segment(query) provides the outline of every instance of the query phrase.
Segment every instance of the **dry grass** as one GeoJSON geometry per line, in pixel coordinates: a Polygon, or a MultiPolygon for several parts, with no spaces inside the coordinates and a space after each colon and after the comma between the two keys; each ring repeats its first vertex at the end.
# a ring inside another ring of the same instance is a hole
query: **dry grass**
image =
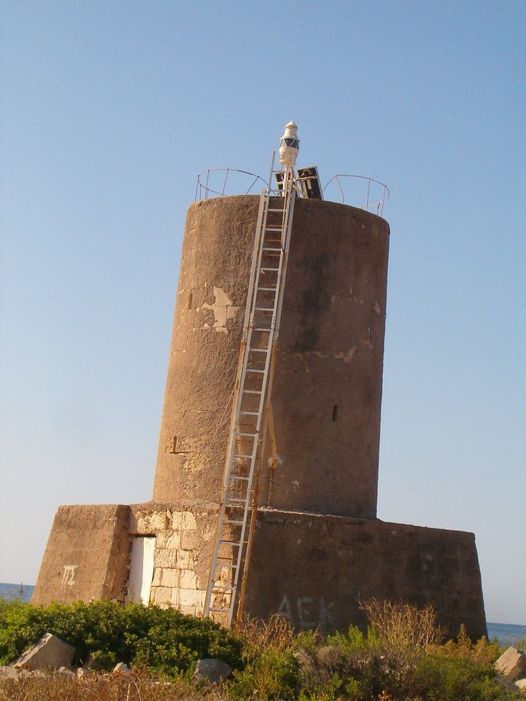
{"type": "Polygon", "coordinates": [[[18,679],[8,679],[0,680],[0,701],[183,701],[224,701],[220,687],[199,688],[198,686],[182,680],[168,683],[160,682],[145,678],[140,675],[99,674],[93,673],[80,678],[73,675],[57,673],[41,676],[33,675],[18,679]]]}
{"type": "Polygon", "coordinates": [[[276,651],[283,651],[289,648],[294,640],[295,634],[293,629],[288,619],[278,615],[274,615],[267,621],[256,619],[245,619],[242,625],[237,632],[245,641],[248,648],[257,651],[272,649],[276,651]]]}
{"type": "Polygon", "coordinates": [[[397,647],[410,646],[417,649],[427,649],[432,646],[438,645],[444,638],[444,633],[437,623],[436,614],[432,606],[420,608],[410,604],[378,600],[374,598],[360,604],[360,608],[365,614],[370,624],[387,644],[397,647]]]}

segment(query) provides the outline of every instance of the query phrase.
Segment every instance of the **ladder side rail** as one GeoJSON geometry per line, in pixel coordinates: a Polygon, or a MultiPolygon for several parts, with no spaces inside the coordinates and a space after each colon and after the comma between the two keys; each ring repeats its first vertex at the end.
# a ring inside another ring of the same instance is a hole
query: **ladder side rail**
{"type": "MultiPolygon", "coordinates": [[[[284,236],[282,240],[282,246],[284,250],[284,256],[282,276],[285,279],[288,262],[288,255],[294,208],[296,197],[291,187],[291,191],[288,193],[290,198],[290,203],[288,207],[286,207],[286,215],[287,219],[284,226],[284,236]]],[[[284,296],[284,284],[279,289],[279,299],[278,308],[276,316],[276,327],[274,339],[273,338],[275,344],[277,342],[279,335],[281,318],[281,314],[284,296]]],[[[291,172],[291,178],[293,177],[291,172]]]]}
{"type": "MultiPolygon", "coordinates": [[[[225,525],[226,507],[225,501],[229,490],[234,457],[234,450],[239,430],[239,418],[244,386],[243,378],[245,377],[249,359],[249,346],[251,338],[251,330],[256,296],[254,292],[257,287],[257,272],[261,266],[261,256],[268,212],[269,200],[268,192],[263,191],[260,201],[249,283],[245,313],[242,349],[238,370],[238,377],[236,382],[237,392],[236,402],[233,408],[231,429],[227,447],[227,454],[223,484],[222,500],[218,517],[214,547],[204,608],[205,616],[209,613],[212,595],[215,585],[217,563],[222,542],[222,536],[225,525]]],[[[257,447],[257,439],[258,431],[256,430],[253,441],[253,449],[257,447]]],[[[247,496],[251,493],[247,484],[247,496]]],[[[241,540],[240,550],[243,545],[241,540]]]]}
{"type": "Polygon", "coordinates": [[[276,333],[279,327],[287,253],[295,195],[293,174],[290,168],[286,172],[282,195],[283,203],[281,223],[280,227],[266,227],[270,200],[270,189],[263,193],[260,202],[247,300],[242,343],[236,385],[237,393],[228,446],[222,497],[219,513],[214,547],[205,602],[205,616],[210,613],[212,596],[216,587],[217,566],[220,559],[230,560],[231,577],[229,585],[218,588],[230,594],[228,606],[219,606],[216,610],[228,615],[228,623],[231,623],[236,602],[240,575],[243,566],[242,581],[246,579],[248,545],[251,538],[252,526],[247,530],[248,521],[253,526],[257,506],[254,502],[257,489],[256,468],[258,452],[261,446],[261,429],[268,398],[268,382],[271,369],[276,333]],[[279,257],[273,294],[274,300],[268,311],[272,313],[265,348],[252,348],[252,339],[258,304],[258,292],[265,287],[261,285],[262,261],[264,254],[266,233],[273,230],[280,230],[279,257]],[[262,375],[260,389],[252,393],[260,395],[257,408],[253,414],[256,418],[256,425],[251,431],[252,448],[249,455],[236,455],[236,446],[239,436],[243,401],[251,353],[255,350],[265,354],[264,369],[257,369],[262,375]],[[240,477],[233,474],[238,458],[248,459],[248,476],[241,476],[246,481],[244,498],[234,500],[238,506],[229,501],[230,489],[240,477]],[[237,553],[227,557],[219,557],[220,546],[228,542],[237,548],[237,553]],[[241,530],[239,537],[232,535],[228,541],[223,537],[226,524],[241,530]],[[227,509],[233,507],[243,511],[241,517],[228,521],[227,509]]]}
{"type": "MultiPolygon", "coordinates": [[[[293,184],[292,174],[288,172],[288,186],[284,191],[284,203],[282,223],[281,227],[282,231],[281,244],[277,274],[276,289],[272,311],[272,319],[267,344],[267,348],[260,400],[259,401],[256,431],[259,437],[261,430],[261,425],[268,396],[268,380],[270,372],[276,332],[279,325],[279,319],[278,315],[281,309],[281,303],[284,275],[284,266],[286,262],[287,247],[289,239],[291,217],[289,213],[293,208],[295,197],[290,188],[290,184],[293,184]]],[[[254,494],[254,481],[257,453],[259,442],[254,441],[248,487],[246,497],[247,507],[246,518],[250,509],[248,502],[253,500],[254,494]]],[[[232,612],[235,605],[235,595],[238,587],[245,547],[238,549],[237,564],[235,572],[235,582],[234,595],[231,601],[232,612]]],[[[245,534],[247,521],[245,517],[242,528],[241,543],[245,544],[245,534]]],[[[255,522],[255,507],[253,503],[252,507],[251,522],[255,522]]],[[[255,307],[257,303],[257,286],[253,302],[255,307]]],[[[252,529],[249,529],[249,538],[247,542],[247,548],[249,543],[252,529]]],[[[247,356],[250,351],[250,345],[247,345],[247,356]]]]}
{"type": "MultiPolygon", "coordinates": [[[[275,364],[275,357],[274,353],[279,333],[279,328],[283,298],[284,287],[279,279],[276,285],[276,291],[274,311],[275,321],[269,342],[269,350],[267,359],[268,365],[268,381],[263,401],[265,408],[262,412],[262,417],[266,414],[271,396],[275,364]]],[[[295,199],[295,194],[289,188],[284,190],[284,197],[289,199],[284,205],[282,247],[281,252],[278,276],[285,280],[288,255],[288,250],[295,199]]],[[[238,621],[241,617],[243,605],[244,593],[250,562],[257,511],[257,495],[258,479],[252,491],[252,500],[251,523],[249,530],[246,547],[246,555],[243,568],[239,605],[236,613],[238,621]]],[[[239,567],[237,573],[239,574],[239,567]]]]}
{"type": "MultiPolygon", "coordinates": [[[[257,411],[257,417],[251,455],[244,511],[238,550],[232,588],[233,592],[231,601],[232,611],[235,604],[235,599],[244,552],[245,534],[253,487],[254,468],[259,447],[262,415],[266,400],[266,390],[275,325],[274,321],[277,309],[280,272],[282,267],[283,251],[281,250],[277,272],[278,278],[272,311],[272,319],[265,351],[266,357],[257,411]]],[[[251,311],[247,342],[245,347],[245,351],[236,409],[236,418],[239,414],[243,395],[244,383],[247,375],[246,370],[248,366],[255,315],[257,306],[258,276],[256,277],[251,304],[251,311]]],[[[266,216],[262,221],[260,244],[257,257],[257,270],[260,271],[263,254],[264,236],[266,229],[266,216]]],[[[267,197],[267,210],[270,199],[267,197]]],[[[285,218],[286,206],[286,201],[283,218],[285,218]]]]}
{"type": "Polygon", "coordinates": [[[204,607],[204,614],[208,615],[210,608],[212,595],[215,584],[216,574],[215,570],[222,541],[221,535],[223,531],[226,511],[224,507],[224,502],[228,492],[233,450],[237,437],[239,411],[242,397],[241,382],[248,361],[247,344],[247,338],[252,311],[249,301],[254,289],[259,258],[257,249],[261,248],[260,240],[262,239],[267,216],[269,197],[264,190],[260,199],[252,259],[244,321],[242,344],[235,387],[237,387],[237,397],[233,408],[227,448],[227,452],[223,480],[222,499],[219,510],[214,546],[204,607]]]}

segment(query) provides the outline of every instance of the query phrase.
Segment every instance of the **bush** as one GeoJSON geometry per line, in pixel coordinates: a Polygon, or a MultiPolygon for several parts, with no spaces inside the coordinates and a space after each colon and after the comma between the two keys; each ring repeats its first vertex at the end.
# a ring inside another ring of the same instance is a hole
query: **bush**
{"type": "Polygon", "coordinates": [[[249,698],[260,701],[448,701],[508,701],[517,697],[499,684],[492,665],[498,647],[484,639],[473,644],[462,629],[456,640],[442,645],[429,642],[436,640],[432,612],[389,604],[368,607],[371,626],[366,634],[352,625],[346,633],[337,633],[325,637],[316,631],[295,634],[286,619],[275,617],[268,622],[248,621],[236,635],[211,622],[183,615],[175,610],[133,605],[123,607],[110,602],[35,607],[17,602],[0,602],[0,664],[9,663],[48,630],[76,646],[79,661],[92,656],[102,668],[109,668],[118,660],[134,666],[132,677],[124,680],[87,675],[85,681],[55,677],[17,681],[0,679],[0,698],[33,701],[81,698],[85,701],[133,701],[185,699],[189,701],[242,701],[249,698]],[[191,682],[190,675],[198,657],[218,657],[234,667],[233,677],[217,687],[191,682]],[[176,684],[155,686],[151,674],[173,678],[176,684]]]}
{"type": "Polygon", "coordinates": [[[86,663],[89,657],[102,669],[109,669],[117,662],[124,662],[129,665],[139,663],[165,675],[174,676],[191,670],[198,657],[218,657],[234,668],[240,666],[242,645],[240,639],[211,621],[184,615],[174,609],[161,609],[155,606],[146,607],[140,604],[131,604],[124,607],[115,602],[101,601],[92,603],[54,604],[46,607],[16,602],[3,602],[0,606],[0,664],[10,664],[26,649],[35,643],[48,631],[76,648],[74,663],[86,663]]]}

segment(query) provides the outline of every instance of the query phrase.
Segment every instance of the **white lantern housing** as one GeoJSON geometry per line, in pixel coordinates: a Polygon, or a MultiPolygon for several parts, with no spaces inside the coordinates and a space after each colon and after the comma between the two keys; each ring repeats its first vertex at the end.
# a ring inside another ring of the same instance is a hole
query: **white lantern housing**
{"type": "Polygon", "coordinates": [[[299,140],[297,137],[297,125],[292,121],[285,126],[284,133],[280,141],[279,156],[280,163],[285,167],[294,167],[299,150],[299,140]]]}

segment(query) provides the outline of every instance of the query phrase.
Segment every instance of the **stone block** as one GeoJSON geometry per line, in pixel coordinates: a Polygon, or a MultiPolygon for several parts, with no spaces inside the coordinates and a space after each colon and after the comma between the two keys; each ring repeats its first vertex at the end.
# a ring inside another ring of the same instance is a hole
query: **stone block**
{"type": "Polygon", "coordinates": [[[201,590],[180,588],[179,591],[179,601],[181,606],[195,606],[202,607],[204,603],[206,592],[201,590]]]}
{"type": "Polygon", "coordinates": [[[167,568],[162,570],[162,586],[174,588],[179,586],[180,570],[178,569],[167,568]]]}
{"type": "Polygon", "coordinates": [[[163,569],[159,567],[155,567],[157,568],[154,568],[154,572],[152,582],[152,586],[154,587],[159,586],[161,585],[162,573],[163,569]]]}
{"type": "Polygon", "coordinates": [[[197,615],[197,607],[194,605],[178,605],[178,610],[182,613],[186,615],[190,615],[195,616],[197,615]]]}
{"type": "Polygon", "coordinates": [[[180,531],[182,526],[183,516],[183,512],[179,511],[175,511],[172,513],[171,520],[171,527],[173,530],[180,531]]]}
{"type": "Polygon", "coordinates": [[[160,511],[154,511],[147,514],[141,522],[141,528],[145,530],[140,532],[143,532],[148,534],[165,531],[168,526],[168,518],[166,510],[162,510],[160,511]]]}
{"type": "Polygon", "coordinates": [[[53,669],[57,670],[61,667],[69,667],[73,658],[75,648],[52,634],[47,633],[41,638],[39,642],[21,655],[15,663],[16,668],[28,670],[53,669]]]}
{"type": "Polygon", "coordinates": [[[505,677],[511,681],[514,681],[519,678],[526,675],[526,655],[522,652],[513,647],[509,647],[496,661],[494,664],[495,669],[505,677]]]}
{"type": "Polygon", "coordinates": [[[155,604],[169,604],[171,601],[172,590],[168,587],[160,587],[152,588],[151,599],[155,604]]]}
{"type": "Polygon", "coordinates": [[[156,549],[154,557],[155,566],[162,568],[172,568],[176,566],[177,560],[177,551],[169,549],[156,549]]]}
{"type": "Polygon", "coordinates": [[[170,549],[179,549],[181,542],[181,535],[179,532],[169,531],[166,538],[165,546],[170,549]]]}
{"type": "Polygon", "coordinates": [[[180,587],[187,589],[197,589],[197,577],[195,572],[191,570],[180,570],[180,587]]]}
{"type": "Polygon", "coordinates": [[[522,678],[515,681],[515,685],[521,692],[526,693],[526,678],[522,678]]]}
{"type": "Polygon", "coordinates": [[[186,550],[194,550],[198,548],[200,544],[200,540],[198,536],[197,531],[193,530],[183,531],[181,535],[181,549],[186,550]]]}
{"type": "Polygon", "coordinates": [[[195,517],[192,512],[188,511],[184,511],[182,514],[182,519],[181,530],[185,531],[197,530],[197,523],[195,517]]]}
{"type": "Polygon", "coordinates": [[[116,599],[124,602],[124,593],[128,574],[127,570],[130,552],[129,522],[130,507],[121,505],[97,505],[93,506],[61,506],[56,514],[32,598],[33,604],[48,604],[54,601],[68,603],[80,600],[116,599]]]}
{"type": "Polygon", "coordinates": [[[118,662],[113,669],[113,673],[116,674],[130,675],[131,671],[129,667],[124,663],[122,662],[118,662]]]}
{"type": "Polygon", "coordinates": [[[192,569],[194,562],[194,555],[192,551],[184,550],[179,550],[177,554],[177,560],[176,564],[177,568],[182,569],[192,569]]]}

